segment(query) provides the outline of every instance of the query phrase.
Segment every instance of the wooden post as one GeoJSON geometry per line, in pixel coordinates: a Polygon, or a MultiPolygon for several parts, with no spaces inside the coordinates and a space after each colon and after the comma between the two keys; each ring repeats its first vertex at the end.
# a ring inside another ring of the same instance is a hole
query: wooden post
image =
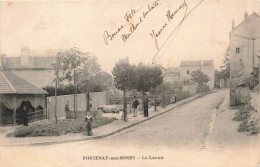
{"type": "Polygon", "coordinates": [[[14,103],[13,116],[13,122],[15,126],[16,124],[16,95],[14,95],[14,103]]]}
{"type": "Polygon", "coordinates": [[[124,116],[124,120],[125,122],[128,121],[127,114],[127,103],[126,94],[126,90],[123,90],[123,108],[124,116]]]}
{"type": "Polygon", "coordinates": [[[42,96],[43,100],[43,105],[42,103],[43,111],[43,115],[45,118],[45,115],[47,119],[47,112],[45,106],[45,95],[42,96]]]}
{"type": "MultiPolygon", "coordinates": [[[[36,106],[34,108],[34,113],[35,111],[34,116],[35,116],[34,120],[36,120],[36,106]]],[[[34,95],[34,104],[36,105],[36,95],[34,95]]]]}
{"type": "Polygon", "coordinates": [[[132,105],[130,104],[132,104],[132,100],[131,99],[129,105],[130,111],[131,114],[132,105]]]}
{"type": "Polygon", "coordinates": [[[58,85],[57,80],[58,78],[56,74],[55,83],[55,124],[57,124],[57,87],[58,85]]]}
{"type": "Polygon", "coordinates": [[[162,83],[163,89],[162,103],[162,106],[160,107],[165,108],[166,107],[165,100],[165,88],[164,83],[162,83]]]}

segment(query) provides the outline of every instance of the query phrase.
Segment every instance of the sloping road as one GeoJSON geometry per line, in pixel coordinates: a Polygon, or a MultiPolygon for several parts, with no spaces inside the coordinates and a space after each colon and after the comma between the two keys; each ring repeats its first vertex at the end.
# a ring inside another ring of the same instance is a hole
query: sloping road
{"type": "Polygon", "coordinates": [[[198,150],[204,148],[205,143],[210,124],[211,119],[215,109],[222,103],[224,97],[227,96],[228,91],[220,91],[215,93],[206,95],[190,103],[177,108],[167,113],[134,127],[115,136],[113,136],[103,140],[96,141],[96,143],[100,145],[116,147],[120,142],[120,147],[138,147],[147,148],[154,147],[152,148],[172,147],[181,149],[185,148],[186,149],[198,150]]]}
{"type": "Polygon", "coordinates": [[[206,95],[187,104],[176,108],[169,112],[133,127],[116,135],[100,140],[61,144],[45,146],[31,147],[6,147],[0,148],[0,166],[12,167],[17,166],[22,166],[33,167],[37,166],[44,167],[70,167],[117,166],[156,166],[173,167],[180,166],[184,167],[199,166],[205,166],[248,167],[260,167],[260,155],[258,147],[254,145],[250,148],[246,147],[245,142],[238,142],[260,138],[256,136],[249,139],[246,135],[236,132],[237,122],[231,121],[234,113],[228,111],[229,90],[221,90],[214,93],[206,95]],[[103,160],[104,156],[119,158],[122,156],[133,156],[135,160],[103,160]],[[227,149],[230,143],[234,143],[232,149],[227,149]],[[163,159],[151,159],[154,157],[163,157],[163,159]],[[99,156],[98,160],[93,160],[95,156],[99,156]],[[237,141],[236,137],[244,139],[237,141]],[[92,160],[85,160],[91,156],[92,160]],[[237,149],[233,149],[235,144],[237,149]]]}

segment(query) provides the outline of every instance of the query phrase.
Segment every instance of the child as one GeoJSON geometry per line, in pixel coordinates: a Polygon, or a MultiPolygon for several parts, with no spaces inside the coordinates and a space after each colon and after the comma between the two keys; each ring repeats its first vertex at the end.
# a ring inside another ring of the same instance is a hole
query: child
{"type": "Polygon", "coordinates": [[[92,130],[92,122],[93,120],[91,114],[90,116],[90,112],[87,112],[87,114],[85,118],[86,127],[87,133],[88,136],[92,136],[93,135],[92,130]]]}

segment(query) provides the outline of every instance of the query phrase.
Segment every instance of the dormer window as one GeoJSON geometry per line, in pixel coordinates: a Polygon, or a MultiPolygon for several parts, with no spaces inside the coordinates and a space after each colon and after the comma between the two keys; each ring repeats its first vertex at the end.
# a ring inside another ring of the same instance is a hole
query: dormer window
{"type": "Polygon", "coordinates": [[[240,48],[236,48],[236,53],[240,53],[240,48]]]}

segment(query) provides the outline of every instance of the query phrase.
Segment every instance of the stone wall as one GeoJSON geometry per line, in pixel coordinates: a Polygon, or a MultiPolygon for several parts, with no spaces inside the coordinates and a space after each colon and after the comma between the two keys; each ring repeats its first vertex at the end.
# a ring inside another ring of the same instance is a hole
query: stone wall
{"type": "Polygon", "coordinates": [[[251,93],[251,105],[256,111],[257,109],[257,113],[259,114],[260,117],[260,94],[259,85],[256,87],[255,87],[251,93]]]}
{"type": "Polygon", "coordinates": [[[197,87],[196,84],[191,84],[189,85],[185,85],[183,86],[183,90],[184,92],[188,91],[192,97],[194,95],[197,93],[196,90],[197,87]]]}
{"type": "MultiPolygon", "coordinates": [[[[73,94],[69,95],[57,96],[57,117],[60,118],[65,118],[65,105],[69,100],[69,106],[70,110],[73,110],[74,108],[74,95],[73,94]]],[[[109,104],[110,100],[110,92],[97,92],[93,93],[90,93],[90,99],[92,99],[92,107],[93,109],[97,108],[98,107],[96,106],[109,104]]],[[[52,97],[47,97],[47,103],[48,119],[54,119],[55,117],[54,113],[55,109],[55,96],[50,96],[52,97]]],[[[77,108],[78,112],[85,111],[86,111],[86,94],[78,94],[77,97],[77,108]]]]}

